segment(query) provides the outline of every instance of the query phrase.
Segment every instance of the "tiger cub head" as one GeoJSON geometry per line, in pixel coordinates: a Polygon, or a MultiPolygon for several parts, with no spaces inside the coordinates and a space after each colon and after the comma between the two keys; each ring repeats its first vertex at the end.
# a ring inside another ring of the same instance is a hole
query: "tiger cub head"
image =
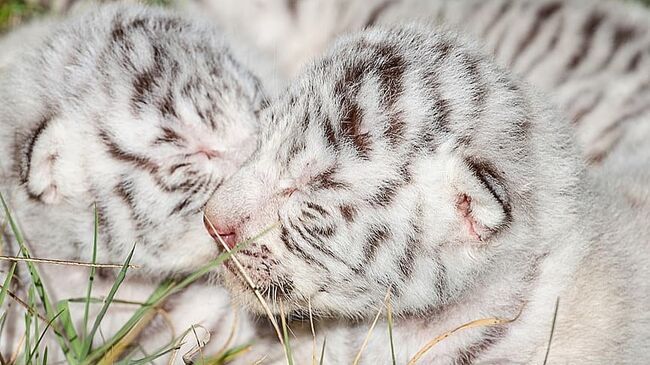
{"type": "MultiPolygon", "coordinates": [[[[219,234],[229,245],[250,240],[236,255],[258,290],[272,300],[272,309],[304,314],[308,308],[320,316],[371,316],[389,293],[396,314],[424,313],[461,300],[487,280],[502,280],[499,274],[527,268],[532,260],[561,242],[551,238],[573,221],[573,209],[576,205],[580,166],[564,121],[538,103],[538,98],[522,84],[465,41],[452,34],[434,32],[413,26],[391,29],[372,29],[341,39],[324,57],[313,64],[264,115],[258,148],[249,161],[214,193],[205,210],[206,224],[213,235],[219,234]]],[[[227,263],[227,282],[239,300],[262,310],[234,264],[227,263]]]]}

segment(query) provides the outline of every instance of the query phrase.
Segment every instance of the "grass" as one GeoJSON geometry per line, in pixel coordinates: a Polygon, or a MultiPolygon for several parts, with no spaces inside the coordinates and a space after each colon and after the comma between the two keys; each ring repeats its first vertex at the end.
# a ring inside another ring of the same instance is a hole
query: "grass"
{"type": "MultiPolygon", "coordinates": [[[[5,32],[25,21],[38,16],[58,12],[59,10],[50,5],[42,5],[51,3],[53,1],[21,0],[0,0],[0,33],[5,32]]],[[[153,5],[170,6],[174,0],[142,0],[142,2],[153,5]]],[[[97,0],[101,2],[106,2],[111,0],[97,0]]],[[[76,0],[79,1],[90,1],[88,0],[76,0]]]]}
{"type": "MultiPolygon", "coordinates": [[[[68,364],[75,365],[105,364],[122,363],[127,364],[148,363],[177,349],[187,332],[154,353],[139,359],[121,359],[125,350],[132,345],[138,334],[153,318],[158,312],[158,308],[172,295],[185,288],[220,265],[234,253],[246,246],[250,241],[259,238],[255,237],[250,240],[242,243],[183,279],[169,279],[162,282],[157,288],[112,337],[103,340],[103,344],[97,347],[92,346],[108,310],[116,301],[115,296],[127,276],[135,245],[125,260],[107,296],[99,301],[103,306],[93,321],[92,327],[88,330],[90,304],[99,302],[91,297],[95,268],[91,266],[84,305],[83,328],[75,328],[70,315],[69,303],[76,299],[67,299],[53,304],[45,289],[41,276],[34,262],[30,261],[23,261],[30,273],[31,281],[27,286],[27,301],[20,300],[16,294],[10,292],[11,282],[14,278],[16,262],[12,262],[0,292],[0,306],[9,297],[25,307],[25,332],[21,341],[23,349],[9,359],[0,356],[1,363],[9,365],[18,364],[46,364],[49,349],[41,346],[47,332],[52,332],[68,364]],[[44,327],[38,327],[41,322],[45,322],[44,327]]],[[[30,259],[31,255],[22,235],[1,193],[0,202],[13,236],[19,247],[23,258],[30,259]]],[[[241,346],[236,348],[226,349],[219,356],[211,358],[203,358],[202,364],[220,364],[246,350],[247,346],[241,346]]],[[[95,213],[95,227],[93,241],[93,263],[96,258],[97,232],[97,216],[95,213]]],[[[6,312],[0,317],[0,323],[4,324],[6,320],[6,312]]]]}
{"type": "Polygon", "coordinates": [[[48,9],[35,2],[23,0],[0,0],[0,32],[6,31],[26,20],[38,15],[47,13],[48,9]]]}
{"type": "MultiPolygon", "coordinates": [[[[25,308],[24,320],[25,330],[17,350],[8,360],[0,354],[0,365],[47,365],[50,350],[43,342],[48,333],[52,333],[66,359],[66,363],[71,365],[148,364],[168,354],[172,360],[178,356],[178,348],[191,337],[197,344],[193,351],[200,355],[193,363],[204,365],[216,365],[223,364],[250,350],[251,345],[242,345],[230,348],[230,338],[224,349],[211,356],[202,352],[204,342],[199,339],[193,326],[150,354],[135,358],[138,347],[136,340],[141,332],[159,312],[162,305],[170,296],[185,288],[223,263],[228,258],[238,263],[232,255],[276,227],[272,226],[247,241],[242,242],[193,273],[182,279],[168,279],[162,282],[144,303],[127,302],[138,307],[130,318],[109,338],[102,337],[102,345],[93,346],[101,325],[111,305],[121,302],[116,299],[116,294],[126,278],[131,267],[130,263],[137,246],[133,247],[123,263],[107,296],[101,299],[92,297],[93,282],[97,249],[98,229],[98,218],[95,212],[93,242],[93,254],[85,297],[64,299],[56,303],[51,302],[36,264],[51,264],[48,260],[35,262],[31,261],[22,261],[28,268],[32,280],[27,285],[27,300],[23,301],[9,290],[17,262],[12,262],[0,293],[0,305],[10,297],[25,308]],[[69,303],[84,302],[83,322],[80,329],[72,323],[69,303]],[[90,328],[89,305],[98,303],[102,305],[90,328]]],[[[352,364],[359,363],[377,323],[381,316],[387,318],[392,363],[396,364],[392,330],[393,324],[389,289],[352,364]]],[[[415,364],[436,344],[459,331],[471,328],[507,324],[517,319],[488,318],[474,321],[460,326],[433,339],[414,355],[408,365],[415,364]]],[[[0,198],[5,218],[24,259],[30,259],[31,255],[26,243],[1,193],[0,198]]],[[[288,365],[294,364],[290,342],[290,330],[281,305],[281,328],[276,328],[288,365]]],[[[326,346],[326,338],[320,351],[319,363],[323,364],[326,346]]],[[[0,337],[7,317],[4,312],[0,317],[0,337]]],[[[312,363],[316,365],[316,349],[314,345],[312,363]]],[[[314,337],[313,324],[310,320],[314,337]]]]}

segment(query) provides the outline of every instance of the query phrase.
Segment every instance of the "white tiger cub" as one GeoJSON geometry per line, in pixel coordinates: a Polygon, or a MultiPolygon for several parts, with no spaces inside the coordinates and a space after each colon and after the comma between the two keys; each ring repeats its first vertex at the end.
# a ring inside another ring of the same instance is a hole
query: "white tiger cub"
{"type": "Polygon", "coordinates": [[[339,35],[378,24],[396,24],[415,20],[455,27],[481,41],[487,51],[495,57],[498,63],[523,77],[537,87],[549,92],[576,127],[578,140],[588,159],[596,166],[615,149],[635,123],[647,123],[650,115],[650,12],[640,4],[609,0],[430,0],[286,0],[252,1],[210,0],[203,3],[223,25],[244,34],[280,64],[287,74],[292,75],[339,35]]]}
{"type": "MultiPolygon", "coordinates": [[[[221,31],[195,19],[164,10],[136,5],[117,4],[108,6],[91,6],[62,20],[55,19],[36,24],[4,41],[15,46],[20,36],[27,34],[31,38],[4,58],[0,78],[0,191],[10,204],[34,257],[89,261],[93,251],[93,226],[95,206],[99,217],[98,262],[122,263],[135,243],[136,247],[132,263],[141,267],[131,273],[116,295],[118,299],[142,303],[165,275],[182,275],[196,270],[220,253],[202,225],[202,208],[214,189],[246,159],[255,147],[259,112],[265,103],[259,80],[234,57],[221,31]]],[[[207,281],[198,283],[164,305],[177,335],[195,323],[212,332],[212,340],[203,352],[210,355],[226,342],[233,322],[241,322],[231,345],[241,343],[251,336],[247,318],[234,317],[226,291],[207,281]]],[[[87,270],[41,266],[45,284],[53,301],[86,296],[87,270]]],[[[20,307],[13,303],[0,336],[0,352],[7,360],[20,343],[23,320],[20,307]]],[[[139,342],[150,354],[172,336],[160,319],[143,333],[139,342]]],[[[138,307],[115,304],[102,324],[102,334],[110,337],[138,307]]],[[[21,265],[11,288],[19,297],[26,298],[29,274],[21,265]]],[[[96,276],[94,296],[105,296],[114,280],[113,275],[96,276]]],[[[60,360],[56,345],[49,344],[50,363],[60,360]]],[[[15,245],[2,246],[2,255],[18,255],[15,245]]],[[[3,238],[12,238],[2,213],[3,238]]],[[[93,304],[91,317],[101,307],[93,304]]]]}
{"type": "MultiPolygon", "coordinates": [[[[395,322],[393,331],[396,363],[404,364],[433,337],[473,320],[489,317],[516,319],[513,323],[470,329],[454,334],[426,352],[420,364],[464,364],[543,363],[548,346],[557,298],[559,306],[548,364],[647,364],[650,358],[646,350],[650,344],[650,283],[647,218],[627,210],[586,174],[568,122],[528,87],[466,41],[450,34],[412,26],[385,30],[372,29],[344,38],[306,69],[279,100],[263,113],[259,147],[242,168],[216,190],[206,207],[206,218],[229,244],[249,238],[275,223],[278,227],[236,254],[258,290],[272,299],[272,309],[304,318],[310,310],[319,319],[317,353],[326,337],[325,364],[352,363],[388,291],[395,322]]],[[[387,322],[380,321],[360,359],[360,364],[392,364],[387,322]]],[[[231,264],[225,278],[237,300],[261,312],[257,300],[231,264]]],[[[312,342],[310,333],[298,336],[292,343],[298,365],[312,361],[312,342]]]]}
{"type": "Polygon", "coordinates": [[[3,192],[9,196],[27,236],[38,252],[41,248],[60,258],[88,258],[91,254],[93,203],[97,207],[100,223],[99,257],[106,261],[121,262],[133,244],[137,242],[134,261],[144,266],[145,271],[158,275],[187,272],[215,257],[214,243],[202,228],[201,210],[211,193],[221,181],[235,170],[254,148],[257,129],[257,114],[265,103],[258,79],[237,62],[218,29],[163,10],[132,5],[111,5],[72,16],[51,30],[45,39],[24,52],[0,76],[0,148],[4,156],[0,161],[3,192]]]}

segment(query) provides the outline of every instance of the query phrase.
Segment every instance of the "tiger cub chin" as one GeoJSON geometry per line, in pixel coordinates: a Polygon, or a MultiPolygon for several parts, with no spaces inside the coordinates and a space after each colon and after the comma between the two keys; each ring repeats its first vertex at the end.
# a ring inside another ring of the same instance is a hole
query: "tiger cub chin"
{"type": "MultiPolygon", "coordinates": [[[[422,364],[542,363],[547,352],[557,299],[559,303],[548,363],[593,364],[644,364],[648,362],[650,300],[647,220],[619,207],[619,202],[586,173],[568,122],[532,90],[460,36],[409,26],[389,29],[371,29],[343,38],[302,73],[276,103],[263,113],[258,148],[242,168],[218,188],[206,206],[206,218],[229,244],[246,240],[269,227],[277,226],[236,254],[257,289],[269,298],[272,311],[304,318],[310,312],[317,320],[317,360],[325,337],[325,364],[350,364],[361,347],[373,318],[387,298],[395,318],[393,337],[396,363],[404,364],[432,338],[473,320],[494,316],[514,322],[459,331],[430,349],[421,359],[422,364]]],[[[378,322],[360,359],[361,364],[392,364],[387,321],[378,322]]],[[[259,313],[262,309],[234,266],[229,265],[224,278],[236,299],[259,313]]],[[[300,335],[291,341],[297,364],[310,363],[313,346],[310,333],[300,335]]]]}

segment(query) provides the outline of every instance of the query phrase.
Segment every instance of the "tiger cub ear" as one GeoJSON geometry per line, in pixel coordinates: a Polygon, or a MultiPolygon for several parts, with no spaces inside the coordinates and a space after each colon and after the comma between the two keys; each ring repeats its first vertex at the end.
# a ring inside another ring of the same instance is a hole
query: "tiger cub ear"
{"type": "Polygon", "coordinates": [[[64,127],[55,119],[43,119],[37,129],[29,136],[25,140],[24,152],[21,157],[21,178],[29,195],[33,198],[41,201],[46,204],[56,204],[60,203],[63,197],[60,183],[62,172],[60,167],[61,163],[62,145],[64,141],[66,132],[64,127]]]}
{"type": "Polygon", "coordinates": [[[452,176],[455,193],[455,206],[457,215],[459,219],[461,228],[459,232],[460,240],[478,243],[487,241],[502,229],[511,223],[511,203],[502,174],[491,163],[473,158],[466,158],[457,164],[452,176]]]}

